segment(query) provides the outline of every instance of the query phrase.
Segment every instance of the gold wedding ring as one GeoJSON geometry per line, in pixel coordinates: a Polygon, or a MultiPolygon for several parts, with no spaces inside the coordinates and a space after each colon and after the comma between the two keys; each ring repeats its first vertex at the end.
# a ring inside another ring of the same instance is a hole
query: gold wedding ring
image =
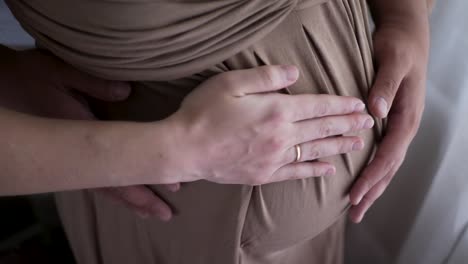
{"type": "Polygon", "coordinates": [[[302,150],[300,145],[298,144],[299,145],[295,145],[296,154],[296,158],[294,162],[300,162],[301,160],[302,154],[302,150]]]}

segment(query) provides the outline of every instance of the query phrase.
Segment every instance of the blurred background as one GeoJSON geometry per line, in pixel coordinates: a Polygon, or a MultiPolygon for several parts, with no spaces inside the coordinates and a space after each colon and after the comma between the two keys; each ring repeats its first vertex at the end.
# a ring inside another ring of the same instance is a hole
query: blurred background
{"type": "MultiPolygon", "coordinates": [[[[425,113],[419,133],[412,145],[406,161],[385,195],[378,202],[360,225],[349,225],[347,247],[347,263],[410,264],[468,264],[468,84],[468,17],[465,13],[468,8],[468,0],[450,0],[437,3],[431,18],[432,44],[428,80],[427,100],[425,113]]],[[[59,222],[51,195],[35,195],[37,196],[0,198],[0,264],[27,263],[73,263],[73,259],[59,222]]],[[[0,0],[0,43],[12,47],[21,49],[33,46],[33,41],[21,28],[10,14],[4,2],[0,0]]]]}

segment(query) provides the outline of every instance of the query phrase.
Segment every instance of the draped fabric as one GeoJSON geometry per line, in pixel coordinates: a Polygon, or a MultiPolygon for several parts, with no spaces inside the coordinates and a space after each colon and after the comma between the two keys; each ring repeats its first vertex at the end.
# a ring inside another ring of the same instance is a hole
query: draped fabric
{"type": "MultiPolygon", "coordinates": [[[[21,23],[37,40],[42,47],[51,51],[65,61],[93,74],[110,79],[133,80],[131,96],[122,103],[91,102],[92,107],[101,119],[110,120],[153,121],[166,118],[175,112],[186,95],[209,77],[227,71],[276,64],[292,64],[297,66],[301,73],[298,81],[287,89],[293,94],[331,94],[351,96],[366,100],[374,75],[371,42],[366,0],[292,1],[259,0],[163,1],[111,1],[59,0],[23,1],[8,1],[21,23]]],[[[185,183],[177,193],[168,192],[164,187],[153,185],[149,187],[171,205],[177,213],[169,223],[162,223],[154,219],[143,220],[119,204],[97,194],[81,190],[56,195],[62,222],[78,262],[87,264],[174,263],[278,264],[283,263],[305,264],[312,263],[337,264],[342,262],[344,227],[343,216],[349,207],[348,190],[371,157],[382,131],[381,122],[377,120],[375,129],[360,132],[366,147],[361,151],[320,159],[335,165],[337,173],[332,177],[315,177],[258,186],[222,185],[204,181],[185,183]]]]}
{"type": "Polygon", "coordinates": [[[152,1],[136,0],[97,1],[89,0],[7,0],[9,7],[25,29],[43,46],[68,62],[95,75],[105,78],[123,80],[170,80],[194,74],[230,57],[263,37],[277,26],[292,12],[297,9],[307,8],[328,0],[220,0],[216,1],[196,0],[177,1],[173,0],[152,1]]]}

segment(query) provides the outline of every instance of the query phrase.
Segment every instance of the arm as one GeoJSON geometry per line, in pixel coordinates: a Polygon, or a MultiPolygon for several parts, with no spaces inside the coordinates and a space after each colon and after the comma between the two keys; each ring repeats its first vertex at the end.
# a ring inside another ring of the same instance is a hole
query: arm
{"type": "MultiPolygon", "coordinates": [[[[94,77],[82,72],[52,56],[36,50],[24,51],[19,52],[0,45],[0,54],[2,58],[0,65],[0,81],[3,85],[3,89],[0,89],[0,106],[25,113],[43,117],[73,120],[97,120],[86,103],[86,96],[107,102],[113,102],[126,100],[131,92],[131,86],[125,82],[114,82],[94,77]]],[[[172,208],[146,185],[133,185],[135,186],[111,187],[100,188],[89,190],[106,196],[110,199],[124,206],[141,217],[156,216],[160,219],[166,221],[172,217],[172,208]]],[[[180,183],[163,186],[174,193],[180,188],[180,183]]],[[[54,183],[47,185],[48,191],[54,187],[54,183]]],[[[60,177],[68,177],[68,172],[67,174],[60,177]]],[[[12,177],[15,175],[4,175],[12,177]]]]}
{"type": "Polygon", "coordinates": [[[396,0],[392,1],[378,0],[368,0],[371,10],[372,15],[377,25],[394,21],[400,23],[403,21],[416,21],[427,20],[428,15],[434,4],[434,0],[396,0]]]}
{"type": "MultiPolygon", "coordinates": [[[[93,153],[100,145],[93,145],[94,149],[86,148],[86,142],[81,142],[86,132],[89,140],[96,135],[91,128],[104,124],[96,121],[80,122],[38,118],[34,116],[75,120],[95,120],[94,116],[86,105],[83,95],[110,102],[125,100],[130,92],[130,87],[127,83],[102,80],[81,72],[53,57],[36,50],[23,51],[19,52],[0,45],[0,113],[2,127],[0,138],[1,145],[0,160],[0,195],[42,192],[100,186],[117,186],[117,183],[111,181],[109,173],[99,175],[89,174],[92,168],[81,165],[88,164],[87,159],[95,160],[96,164],[100,162],[93,153]],[[17,111],[31,115],[20,114],[11,110],[17,111]],[[76,143],[81,147],[73,147],[76,143]]],[[[149,202],[158,199],[142,186],[132,187],[110,188],[102,189],[105,194],[119,194],[113,196],[136,208],[143,207],[136,197],[146,197],[149,202]],[[139,195],[126,195],[138,192],[139,195]]],[[[100,133],[106,134],[102,128],[100,133]]],[[[167,186],[171,188],[176,185],[167,186]]]]}
{"type": "Polygon", "coordinates": [[[302,161],[306,161],[362,149],[362,140],[358,137],[333,137],[348,132],[371,128],[370,116],[360,113],[366,106],[357,98],[325,95],[286,95],[271,93],[294,83],[298,78],[298,71],[295,67],[269,66],[220,74],[202,83],[184,99],[179,110],[165,120],[148,123],[85,121],[53,119],[49,117],[92,120],[92,113],[69,91],[70,87],[89,95],[115,94],[117,83],[103,80],[81,73],[56,59],[34,50],[10,54],[9,62],[0,61],[0,104],[21,112],[39,115],[47,118],[43,118],[0,109],[0,121],[4,127],[0,132],[0,166],[6,172],[0,175],[0,194],[18,194],[83,188],[121,186],[140,184],[160,184],[206,180],[219,183],[252,185],[280,181],[333,174],[335,170],[333,165],[321,162],[296,162],[295,144],[303,145],[302,161]]]}
{"type": "Polygon", "coordinates": [[[2,148],[0,155],[0,166],[2,170],[2,176],[0,180],[0,193],[6,195],[55,191],[60,190],[92,188],[106,186],[122,186],[146,183],[150,183],[144,172],[150,171],[149,167],[158,168],[158,173],[152,175],[151,183],[174,183],[174,177],[169,177],[176,168],[170,168],[171,164],[168,160],[172,150],[177,149],[173,136],[175,131],[168,122],[159,122],[145,125],[134,123],[105,123],[93,121],[74,121],[40,118],[14,112],[0,108],[0,122],[2,126],[0,133],[0,144],[2,148]],[[151,144],[151,153],[146,152],[149,148],[143,144],[151,144]],[[151,160],[151,164],[144,162],[151,160]]]}

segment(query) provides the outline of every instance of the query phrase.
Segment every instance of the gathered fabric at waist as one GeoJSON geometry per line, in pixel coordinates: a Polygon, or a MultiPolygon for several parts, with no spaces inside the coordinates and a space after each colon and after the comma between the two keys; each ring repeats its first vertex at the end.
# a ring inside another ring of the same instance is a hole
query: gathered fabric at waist
{"type": "Polygon", "coordinates": [[[39,44],[67,62],[94,75],[107,79],[131,81],[149,80],[154,81],[163,81],[181,78],[199,72],[236,54],[264,37],[276,27],[294,11],[312,7],[329,0],[234,0],[208,1],[196,0],[174,1],[135,1],[131,0],[109,1],[73,0],[68,1],[54,0],[6,0],[7,4],[23,27],[36,39],[39,44]]]}

